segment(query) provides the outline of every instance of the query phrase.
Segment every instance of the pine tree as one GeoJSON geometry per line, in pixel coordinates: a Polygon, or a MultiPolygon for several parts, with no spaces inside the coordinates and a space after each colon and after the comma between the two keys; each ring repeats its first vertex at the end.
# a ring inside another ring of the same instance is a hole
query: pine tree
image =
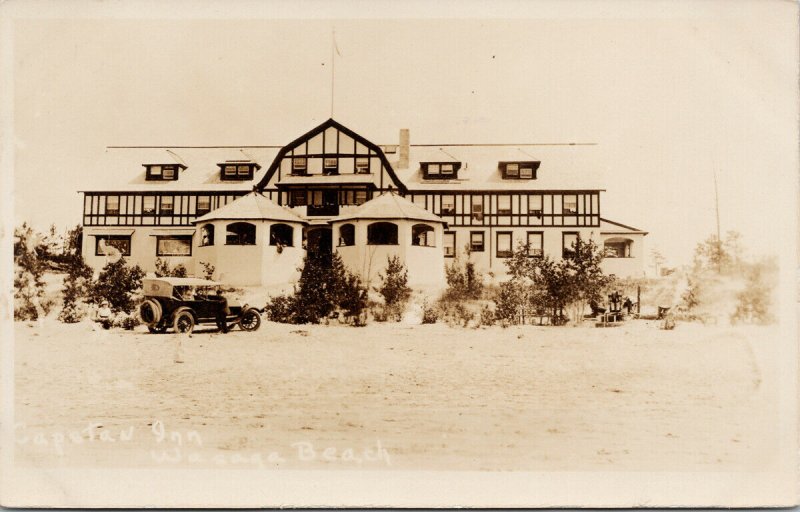
{"type": "Polygon", "coordinates": [[[104,300],[108,301],[112,312],[122,312],[130,314],[134,306],[134,294],[140,289],[145,272],[137,265],[129,267],[123,257],[117,261],[108,263],[100,273],[97,280],[91,288],[89,301],[98,304],[104,300]]]}
{"type": "Polygon", "coordinates": [[[36,233],[24,222],[21,227],[15,228],[14,259],[14,285],[15,289],[14,296],[14,320],[37,320],[44,312],[41,305],[44,294],[44,283],[43,276],[45,268],[45,263],[38,255],[36,249],[38,244],[36,233]]]}

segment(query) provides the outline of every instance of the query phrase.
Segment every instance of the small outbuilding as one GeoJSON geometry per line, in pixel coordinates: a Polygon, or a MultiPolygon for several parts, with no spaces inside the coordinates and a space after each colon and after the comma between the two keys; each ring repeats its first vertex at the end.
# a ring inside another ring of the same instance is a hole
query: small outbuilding
{"type": "Polygon", "coordinates": [[[396,255],[407,268],[409,285],[428,288],[442,288],[445,283],[443,239],[445,223],[440,217],[394,193],[390,192],[376,197],[348,213],[331,219],[333,245],[335,250],[340,254],[345,265],[360,275],[362,279],[371,283],[379,282],[378,274],[384,272],[389,257],[396,255]]]}
{"type": "Polygon", "coordinates": [[[193,221],[197,228],[196,267],[196,275],[203,275],[203,263],[209,263],[215,267],[214,279],[229,284],[243,286],[261,286],[278,287],[296,282],[299,276],[298,268],[302,263],[305,253],[302,243],[303,229],[307,222],[287,208],[275,203],[260,193],[252,192],[202,216],[193,221]]]}

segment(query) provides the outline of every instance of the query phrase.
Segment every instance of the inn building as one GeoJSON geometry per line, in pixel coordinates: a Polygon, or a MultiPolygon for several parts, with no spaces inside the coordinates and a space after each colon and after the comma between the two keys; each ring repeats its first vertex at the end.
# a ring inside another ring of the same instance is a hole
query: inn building
{"type": "Polygon", "coordinates": [[[593,239],[605,249],[604,271],[621,277],[643,275],[643,231],[604,217],[601,212],[602,171],[595,144],[411,144],[409,131],[403,128],[396,143],[378,145],[331,118],[284,146],[212,147],[109,147],[103,164],[105,183],[83,191],[83,254],[89,265],[100,269],[114,251],[151,272],[158,258],[186,266],[190,273],[201,276],[204,262],[217,268],[213,278],[233,285],[287,287],[296,281],[303,257],[310,252],[337,251],[348,267],[373,283],[391,255],[397,255],[407,265],[412,286],[439,287],[444,283],[444,266],[455,258],[469,258],[487,275],[502,279],[506,274],[504,262],[520,244],[526,244],[531,258],[545,254],[561,259],[578,239],[593,239]]]}

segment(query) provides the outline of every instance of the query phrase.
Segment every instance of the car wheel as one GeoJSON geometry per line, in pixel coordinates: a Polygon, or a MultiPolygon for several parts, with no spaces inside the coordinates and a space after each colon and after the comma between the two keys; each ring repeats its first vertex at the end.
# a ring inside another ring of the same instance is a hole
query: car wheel
{"type": "Polygon", "coordinates": [[[173,325],[175,332],[182,333],[190,334],[194,327],[195,323],[193,315],[188,310],[184,310],[177,313],[174,318],[173,325]]]}
{"type": "Polygon", "coordinates": [[[260,327],[261,319],[259,312],[255,309],[251,308],[245,311],[241,316],[239,323],[240,329],[247,331],[255,331],[260,327]]]}
{"type": "Polygon", "coordinates": [[[141,304],[139,308],[139,316],[142,322],[150,327],[150,326],[154,327],[158,325],[162,317],[163,312],[161,306],[156,300],[148,299],[141,304]]]}

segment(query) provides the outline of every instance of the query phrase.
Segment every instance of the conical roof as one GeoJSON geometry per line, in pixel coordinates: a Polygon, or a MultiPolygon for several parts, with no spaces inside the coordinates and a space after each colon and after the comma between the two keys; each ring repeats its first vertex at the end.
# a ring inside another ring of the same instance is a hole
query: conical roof
{"type": "Polygon", "coordinates": [[[306,223],[303,219],[288,208],[278,205],[263,195],[255,192],[252,192],[235,200],[192,221],[196,223],[214,220],[267,220],[293,222],[306,223]]]}
{"type": "Polygon", "coordinates": [[[430,222],[445,223],[443,219],[427,210],[400,196],[394,193],[385,193],[367,202],[348,213],[338,216],[332,220],[336,221],[362,219],[401,219],[418,220],[430,222]]]}

